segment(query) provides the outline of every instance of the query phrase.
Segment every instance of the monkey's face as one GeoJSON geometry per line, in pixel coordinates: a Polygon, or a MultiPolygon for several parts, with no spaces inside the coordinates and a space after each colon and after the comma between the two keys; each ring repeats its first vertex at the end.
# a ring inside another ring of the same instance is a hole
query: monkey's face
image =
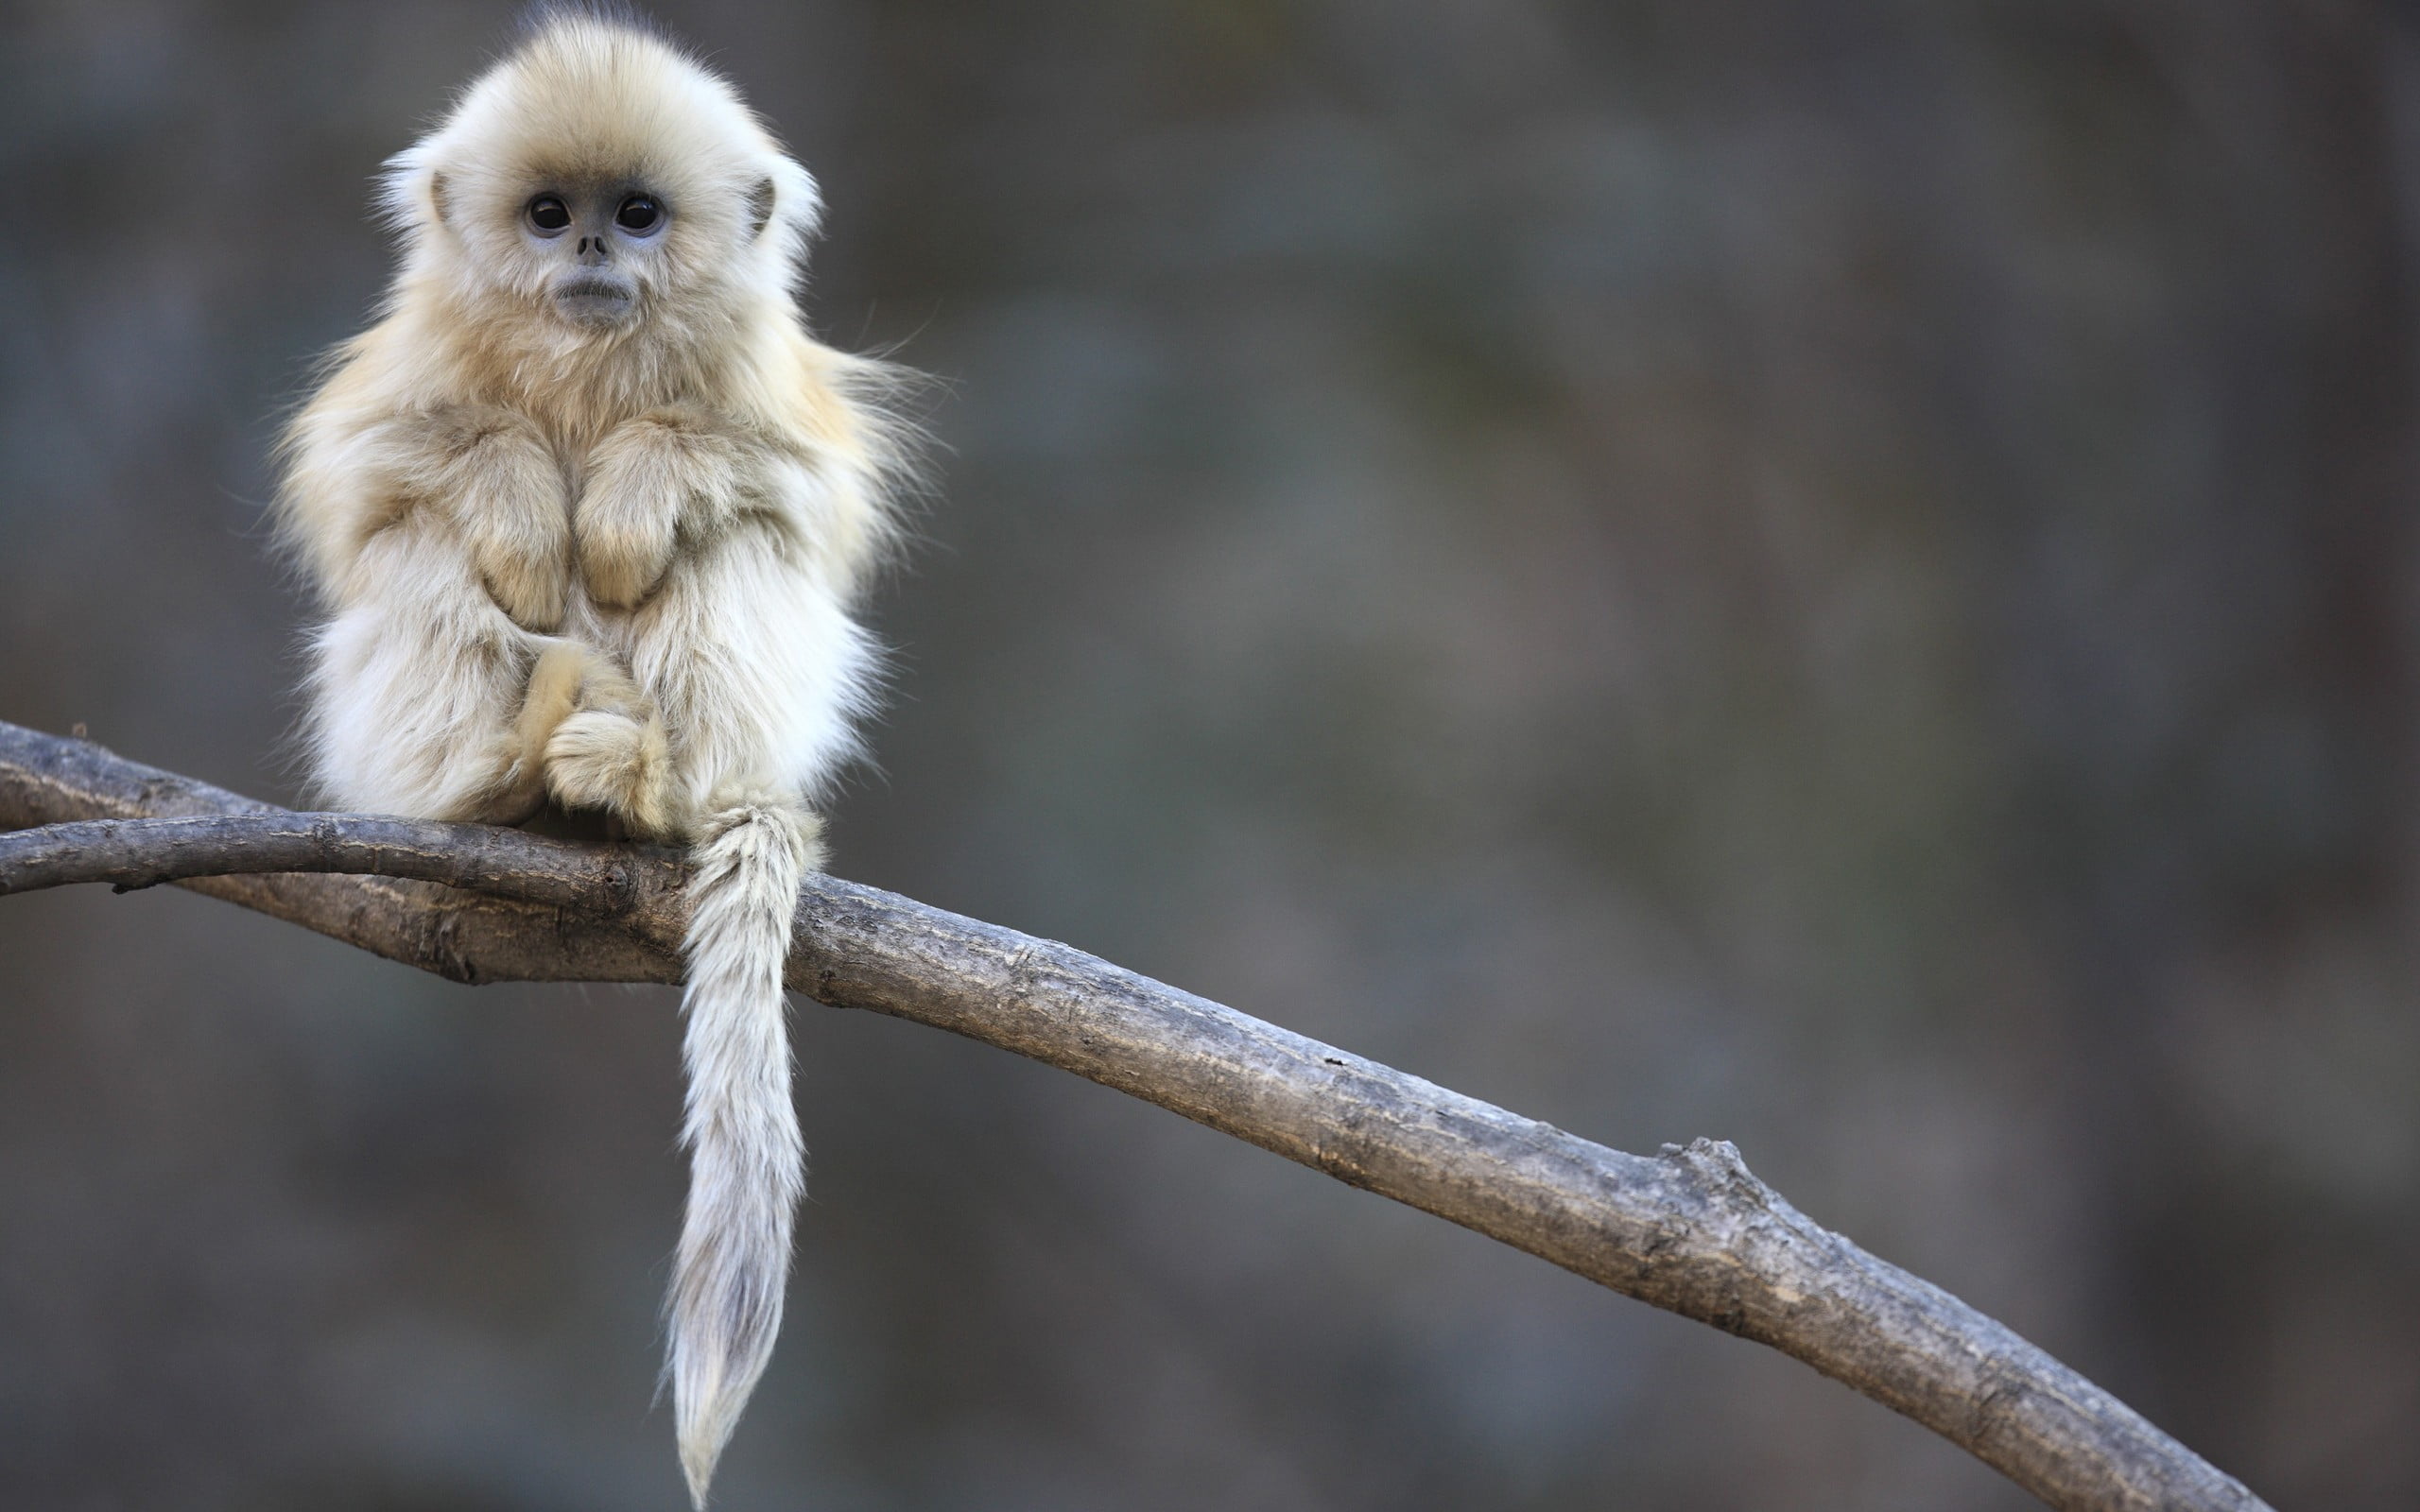
{"type": "Polygon", "coordinates": [[[442,127],[396,159],[388,180],[388,208],[409,233],[407,284],[446,289],[482,330],[561,356],[634,352],[650,362],[671,346],[725,340],[736,314],[783,302],[819,207],[814,180],[781,150],[727,84],[651,37],[615,23],[558,17],[540,37],[477,82],[442,127]]]}
{"type": "Polygon", "coordinates": [[[573,325],[594,330],[611,330],[634,319],[639,308],[642,280],[660,254],[670,214],[662,197],[637,182],[606,185],[545,187],[529,197],[521,208],[519,231],[527,249],[544,272],[546,297],[555,312],[573,325]]]}

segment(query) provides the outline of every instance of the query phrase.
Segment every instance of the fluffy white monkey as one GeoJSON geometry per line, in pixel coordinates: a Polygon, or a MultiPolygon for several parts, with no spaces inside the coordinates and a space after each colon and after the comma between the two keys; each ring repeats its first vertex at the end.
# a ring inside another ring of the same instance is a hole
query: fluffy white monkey
{"type": "Polygon", "coordinates": [[[542,14],[519,47],[470,86],[440,127],[390,163],[383,196],[402,261],[377,324],[330,355],[325,379],[286,432],[279,519],[324,611],[312,639],[307,736],[325,799],[349,809],[517,824],[546,805],[602,813],[624,833],[686,844],[695,864],[684,1011],[691,1187],[668,1299],[670,1376],[683,1469],[699,1503],[778,1331],[804,1156],[790,1095],[782,972],[801,876],[822,862],[813,800],[856,747],[851,724],[867,704],[873,649],[850,610],[890,532],[896,431],[881,408],[887,370],[817,343],[803,328],[790,288],[820,211],[817,188],[724,80],[650,32],[619,19],[566,9],[542,14]]]}

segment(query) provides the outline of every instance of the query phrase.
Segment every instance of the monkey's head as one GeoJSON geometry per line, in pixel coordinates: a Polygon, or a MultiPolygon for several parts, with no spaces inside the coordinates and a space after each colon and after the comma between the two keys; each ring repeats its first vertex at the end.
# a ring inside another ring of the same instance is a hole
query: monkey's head
{"type": "Polygon", "coordinates": [[[479,322],[533,322],[557,344],[647,334],[711,339],[735,311],[760,300],[784,300],[820,208],[814,180],[781,149],[730,85],[666,42],[631,24],[572,9],[541,14],[524,43],[472,84],[438,129],[389,163],[386,207],[410,243],[399,290],[426,289],[479,322]]]}

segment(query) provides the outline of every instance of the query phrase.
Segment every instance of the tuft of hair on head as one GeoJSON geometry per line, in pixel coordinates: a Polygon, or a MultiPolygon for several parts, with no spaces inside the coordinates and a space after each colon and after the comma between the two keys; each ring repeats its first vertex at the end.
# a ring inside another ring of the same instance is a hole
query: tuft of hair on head
{"type": "Polygon", "coordinates": [[[650,15],[625,0],[533,0],[516,17],[516,30],[524,39],[533,37],[558,22],[589,23],[642,33],[673,45],[670,36],[650,15]]]}

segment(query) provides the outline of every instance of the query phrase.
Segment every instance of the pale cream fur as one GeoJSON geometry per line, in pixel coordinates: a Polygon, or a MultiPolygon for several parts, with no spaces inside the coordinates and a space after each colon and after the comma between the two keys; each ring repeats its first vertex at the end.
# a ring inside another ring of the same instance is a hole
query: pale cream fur
{"type": "Polygon", "coordinates": [[[385,201],[405,250],[380,321],[332,355],[326,378],[288,428],[280,522],[325,611],[312,640],[308,731],[317,777],[332,803],[419,816],[520,823],[545,803],[603,811],[629,833],[687,843],[696,862],[684,1012],[692,1185],[669,1300],[669,1374],[684,1469],[697,1501],[773,1345],[803,1172],[780,983],[800,877],[821,864],[820,822],[808,806],[856,747],[852,726],[868,703],[874,652],[850,610],[892,530],[889,486],[897,448],[879,404],[888,370],[818,344],[800,324],[789,287],[820,210],[815,187],[723,81],[658,38],[620,23],[569,11],[541,20],[522,46],[470,87],[442,124],[391,163],[385,201]],[[656,198],[665,219],[643,238],[598,221],[595,246],[536,232],[535,196],[606,206],[633,192],[656,198]],[[629,290],[604,318],[578,314],[590,274],[629,290]]]}

